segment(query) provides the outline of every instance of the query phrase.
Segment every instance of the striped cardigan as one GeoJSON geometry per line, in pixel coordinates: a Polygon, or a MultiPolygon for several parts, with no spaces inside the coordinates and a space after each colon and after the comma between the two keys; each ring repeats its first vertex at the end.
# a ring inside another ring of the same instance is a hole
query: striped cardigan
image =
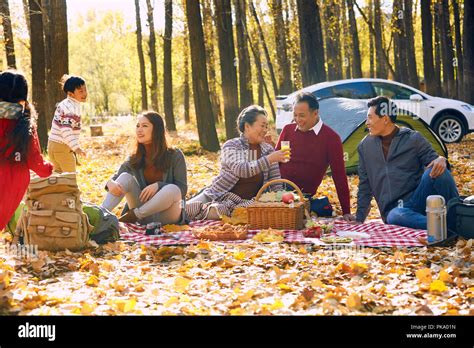
{"type": "MultiPolygon", "coordinates": [[[[248,178],[263,172],[264,184],[271,180],[281,178],[278,163],[270,164],[266,156],[276,150],[269,144],[265,143],[260,144],[261,148],[261,157],[258,159],[253,159],[255,154],[250,153],[248,139],[243,135],[239,138],[231,139],[224,143],[221,153],[221,167],[219,175],[212,181],[212,184],[203,191],[211,200],[216,200],[228,192],[233,188],[240,178],[248,178]]],[[[271,188],[275,190],[283,189],[281,184],[274,184],[271,188]]]]}
{"type": "Polygon", "coordinates": [[[66,144],[72,151],[76,151],[80,147],[79,140],[81,129],[80,103],[76,100],[70,97],[68,97],[57,104],[52,123],[51,131],[49,136],[49,140],[57,143],[66,144]]]}

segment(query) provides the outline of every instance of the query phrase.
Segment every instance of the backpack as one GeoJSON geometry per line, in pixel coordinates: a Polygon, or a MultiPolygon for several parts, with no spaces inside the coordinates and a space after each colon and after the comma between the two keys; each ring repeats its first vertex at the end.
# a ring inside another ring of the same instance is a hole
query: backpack
{"type": "Polygon", "coordinates": [[[450,199],[447,205],[448,226],[450,230],[454,232],[458,235],[468,239],[474,238],[474,197],[470,196],[467,200],[466,196],[461,196],[450,199]]]}
{"type": "Polygon", "coordinates": [[[120,238],[119,229],[119,223],[118,219],[115,215],[105,208],[91,203],[83,202],[83,211],[87,214],[90,224],[94,227],[90,234],[90,239],[93,240],[99,244],[103,244],[116,241],[120,238]]]}
{"type": "Polygon", "coordinates": [[[72,251],[80,250],[86,247],[92,227],[89,222],[87,216],[82,210],[82,204],[80,200],[80,193],[74,173],[53,173],[50,177],[46,178],[33,177],[28,188],[24,210],[17,226],[16,234],[23,237],[24,244],[37,245],[39,250],[58,251],[68,249],[72,251]]]}

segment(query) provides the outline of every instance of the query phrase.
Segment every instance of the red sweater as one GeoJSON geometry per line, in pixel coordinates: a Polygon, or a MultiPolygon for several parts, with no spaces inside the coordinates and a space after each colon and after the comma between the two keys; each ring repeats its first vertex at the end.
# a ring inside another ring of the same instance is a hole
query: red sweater
{"type": "Polygon", "coordinates": [[[280,163],[280,167],[281,177],[290,180],[300,187],[303,192],[313,195],[315,194],[324,177],[329,166],[331,167],[332,175],[336,188],[339,200],[342,207],[343,214],[350,214],[350,196],[343,155],[343,148],[341,140],[338,134],[324,123],[318,135],[312,130],[305,132],[296,129],[297,125],[293,123],[285,126],[280,135],[276,148],[278,151],[280,148],[281,141],[290,141],[291,155],[290,161],[286,163],[280,163]]]}
{"type": "MultiPolygon", "coordinates": [[[[44,177],[51,175],[53,167],[51,163],[44,161],[41,155],[39,143],[36,130],[32,137],[25,141],[31,141],[27,158],[13,163],[5,159],[13,151],[9,151],[0,157],[0,231],[4,228],[14,213],[26,191],[30,181],[30,169],[37,173],[39,176],[44,177]]],[[[0,148],[7,146],[6,137],[15,127],[17,120],[4,119],[0,119],[0,148]]]]}

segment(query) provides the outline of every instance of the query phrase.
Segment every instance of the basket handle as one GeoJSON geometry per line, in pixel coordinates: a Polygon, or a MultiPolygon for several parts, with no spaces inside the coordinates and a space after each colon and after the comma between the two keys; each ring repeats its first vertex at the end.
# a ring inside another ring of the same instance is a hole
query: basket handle
{"type": "Polygon", "coordinates": [[[298,194],[300,198],[301,202],[303,202],[305,198],[302,192],[297,185],[290,181],[291,180],[283,179],[275,179],[269,181],[262,186],[258,192],[255,198],[255,201],[258,201],[261,196],[266,188],[273,184],[278,183],[284,183],[288,184],[294,188],[298,194]]]}

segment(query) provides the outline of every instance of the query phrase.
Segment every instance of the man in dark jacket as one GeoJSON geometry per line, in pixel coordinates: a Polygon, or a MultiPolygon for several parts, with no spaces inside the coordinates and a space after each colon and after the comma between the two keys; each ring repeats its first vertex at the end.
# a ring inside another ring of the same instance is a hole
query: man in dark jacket
{"type": "Polygon", "coordinates": [[[366,124],[370,134],[364,138],[358,146],[359,162],[359,180],[357,208],[355,220],[360,223],[364,222],[370,210],[370,204],[373,196],[376,199],[382,218],[386,223],[425,230],[427,225],[426,212],[426,198],[430,195],[442,195],[446,201],[459,195],[452,175],[447,168],[447,160],[436,153],[428,141],[419,132],[406,128],[399,128],[395,123],[397,115],[397,109],[394,103],[385,97],[376,97],[368,102],[369,107],[366,124]]]}

